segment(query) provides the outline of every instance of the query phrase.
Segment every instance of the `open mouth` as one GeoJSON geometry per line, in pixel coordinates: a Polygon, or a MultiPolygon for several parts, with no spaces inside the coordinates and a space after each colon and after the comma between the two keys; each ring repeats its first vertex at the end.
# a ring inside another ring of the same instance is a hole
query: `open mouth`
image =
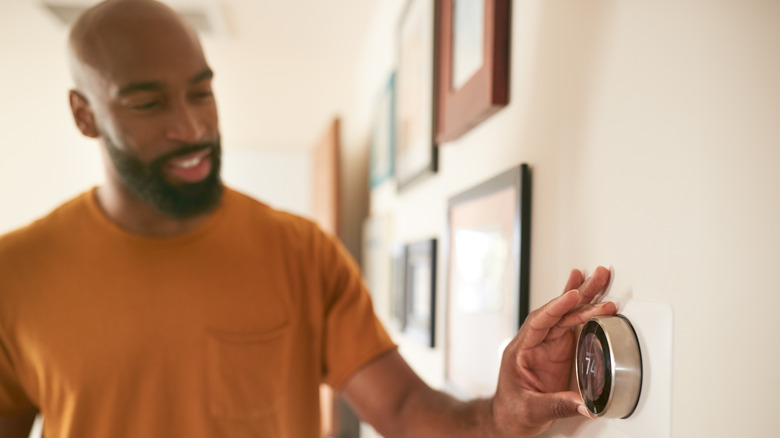
{"type": "Polygon", "coordinates": [[[174,157],[168,160],[165,165],[166,172],[170,177],[173,180],[185,183],[195,183],[203,180],[210,174],[212,165],[212,148],[207,148],[174,157]]]}

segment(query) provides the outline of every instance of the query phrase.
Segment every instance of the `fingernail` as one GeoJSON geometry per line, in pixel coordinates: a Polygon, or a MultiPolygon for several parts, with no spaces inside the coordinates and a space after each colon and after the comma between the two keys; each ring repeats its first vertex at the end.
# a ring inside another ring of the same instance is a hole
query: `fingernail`
{"type": "Polygon", "coordinates": [[[588,418],[592,418],[587,408],[583,405],[579,405],[577,409],[577,410],[579,414],[588,418]]]}

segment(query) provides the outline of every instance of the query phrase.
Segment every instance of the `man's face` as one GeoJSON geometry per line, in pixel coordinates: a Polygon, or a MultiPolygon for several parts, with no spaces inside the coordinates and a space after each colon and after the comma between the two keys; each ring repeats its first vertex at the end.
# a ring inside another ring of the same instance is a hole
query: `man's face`
{"type": "Polygon", "coordinates": [[[95,67],[89,70],[88,95],[98,134],[104,145],[114,172],[109,172],[110,182],[123,186],[149,205],[173,218],[184,219],[213,209],[220,200],[221,186],[219,174],[221,153],[217,111],[211,84],[213,74],[195,37],[169,21],[162,20],[140,28],[131,23],[121,32],[108,32],[95,47],[95,67]]]}

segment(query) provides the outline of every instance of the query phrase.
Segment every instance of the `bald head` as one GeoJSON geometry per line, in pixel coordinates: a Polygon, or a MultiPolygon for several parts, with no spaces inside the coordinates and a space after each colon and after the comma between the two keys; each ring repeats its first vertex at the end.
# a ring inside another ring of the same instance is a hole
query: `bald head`
{"type": "Polygon", "coordinates": [[[173,91],[191,94],[190,85],[211,79],[211,72],[194,29],[165,4],[152,0],[106,0],[85,11],[72,26],[68,46],[69,63],[75,87],[70,94],[71,107],[78,127],[84,135],[95,138],[114,129],[119,116],[128,112],[116,112],[117,107],[138,108],[138,103],[129,99],[129,91],[157,91],[166,97],[165,102],[170,103],[173,91]]]}
{"type": "MultiPolygon", "coordinates": [[[[72,26],[69,39],[69,58],[73,79],[77,89],[86,94],[91,94],[90,86],[102,76],[115,79],[135,67],[146,67],[152,69],[164,69],[167,64],[182,62],[185,57],[189,60],[198,59],[205,65],[205,59],[196,32],[169,7],[155,0],[107,0],[96,5],[84,12],[72,26]]],[[[147,72],[136,72],[142,74],[147,72]]]]}

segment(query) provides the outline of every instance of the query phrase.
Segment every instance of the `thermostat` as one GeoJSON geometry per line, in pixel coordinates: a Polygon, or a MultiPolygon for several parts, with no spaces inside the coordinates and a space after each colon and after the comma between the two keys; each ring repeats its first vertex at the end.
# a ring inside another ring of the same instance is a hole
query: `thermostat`
{"type": "Polygon", "coordinates": [[[586,322],[579,336],[576,353],[576,375],[579,391],[588,410],[594,417],[617,418],[627,418],[633,413],[639,400],[642,383],[642,365],[641,354],[636,334],[629,320],[620,314],[614,316],[593,318],[586,322]]]}

